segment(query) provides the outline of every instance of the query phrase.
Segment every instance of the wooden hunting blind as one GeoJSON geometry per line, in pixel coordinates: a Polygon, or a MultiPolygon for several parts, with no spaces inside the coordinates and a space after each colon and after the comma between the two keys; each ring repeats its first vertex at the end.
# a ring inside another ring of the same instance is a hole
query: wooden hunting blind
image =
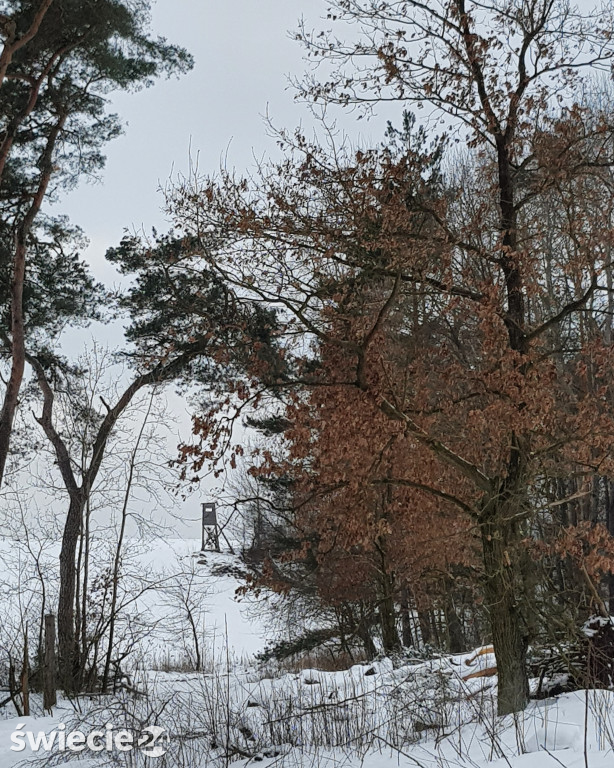
{"type": "Polygon", "coordinates": [[[219,539],[219,529],[217,519],[216,506],[214,502],[202,502],[202,551],[209,549],[220,552],[219,539]]]}

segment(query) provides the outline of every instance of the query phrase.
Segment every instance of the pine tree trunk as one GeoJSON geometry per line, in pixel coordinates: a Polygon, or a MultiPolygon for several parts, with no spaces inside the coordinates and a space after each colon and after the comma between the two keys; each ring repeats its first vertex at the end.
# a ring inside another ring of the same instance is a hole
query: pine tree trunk
{"type": "Polygon", "coordinates": [[[76,575],[76,553],[81,527],[81,522],[84,505],[82,497],[72,497],[65,525],[60,556],[60,588],[57,619],[58,629],[59,677],[61,686],[64,690],[69,692],[74,690],[77,683],[78,665],[77,641],[75,634],[75,619],[74,614],[76,575]]]}
{"type": "Polygon", "coordinates": [[[23,303],[27,255],[27,244],[33,225],[42,205],[52,174],[52,157],[56,142],[66,120],[66,114],[62,114],[51,131],[39,160],[40,170],[39,183],[29,208],[17,228],[15,239],[15,249],[12,262],[10,319],[11,325],[11,368],[0,413],[0,486],[3,481],[8,458],[15,414],[18,406],[19,396],[25,368],[26,357],[25,334],[25,323],[23,303]]]}

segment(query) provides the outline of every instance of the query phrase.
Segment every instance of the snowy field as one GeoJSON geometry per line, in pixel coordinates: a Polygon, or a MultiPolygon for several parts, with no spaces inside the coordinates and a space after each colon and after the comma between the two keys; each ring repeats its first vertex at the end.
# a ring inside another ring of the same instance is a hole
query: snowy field
{"type": "MultiPolygon", "coordinates": [[[[19,718],[5,706],[0,721],[0,768],[28,765],[122,766],[172,768],[236,765],[297,766],[386,768],[396,766],[435,768],[543,768],[612,768],[614,764],[614,691],[585,691],[532,703],[524,714],[503,719],[495,717],[496,676],[491,674],[494,658],[489,648],[419,663],[393,663],[388,658],[334,673],[308,669],[284,672],[259,665],[253,657],[274,635],[267,605],[259,613],[252,600],[237,601],[235,593],[240,584],[238,558],[228,554],[198,554],[198,542],[171,540],[163,542],[133,542],[125,561],[125,595],[134,594],[135,584],[142,584],[138,599],[126,605],[123,631],[131,630],[137,639],[128,669],[130,685],[112,695],[61,699],[51,717],[43,717],[40,699],[33,695],[33,717],[19,718]],[[130,751],[98,751],[61,749],[60,733],[96,731],[141,734],[148,725],[164,728],[163,754],[148,757],[137,745],[130,751]],[[194,662],[196,636],[202,671],[184,671],[181,667],[194,662]],[[33,748],[44,736],[53,742],[51,751],[33,748]],[[14,738],[19,725],[23,739],[14,738]],[[141,635],[134,634],[134,626],[142,627],[141,635]]],[[[0,541],[4,600],[11,600],[16,611],[29,594],[37,574],[26,554],[14,542],[0,541]]],[[[49,545],[38,558],[42,570],[53,569],[57,548],[49,545]]],[[[3,624],[3,637],[10,633],[12,609],[3,624]]]]}
{"type": "MultiPolygon", "coordinates": [[[[234,593],[242,583],[232,571],[243,570],[237,557],[230,554],[210,552],[200,555],[200,542],[196,540],[153,539],[128,541],[122,560],[122,575],[120,583],[120,600],[123,606],[121,628],[127,642],[135,644],[126,666],[172,666],[194,656],[194,633],[190,626],[190,618],[194,623],[204,666],[229,655],[233,662],[248,658],[264,647],[267,635],[266,618],[258,616],[250,607],[250,599],[238,601],[234,593]]],[[[10,635],[8,624],[15,624],[26,606],[36,610],[40,587],[38,571],[45,576],[47,584],[47,604],[54,606],[58,595],[49,592],[49,585],[58,584],[57,568],[59,547],[56,543],[26,543],[0,537],[0,596],[6,609],[4,633],[10,635]]],[[[94,542],[90,580],[92,596],[91,610],[95,612],[97,595],[103,593],[104,570],[111,558],[111,547],[104,541],[94,542]]]]}

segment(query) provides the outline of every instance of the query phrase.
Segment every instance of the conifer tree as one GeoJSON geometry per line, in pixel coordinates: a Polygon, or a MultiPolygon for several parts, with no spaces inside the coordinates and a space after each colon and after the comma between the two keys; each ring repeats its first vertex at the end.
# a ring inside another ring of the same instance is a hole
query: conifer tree
{"type": "Polygon", "coordinates": [[[0,29],[3,45],[0,62],[0,270],[8,280],[1,297],[3,301],[2,354],[11,363],[0,412],[0,484],[4,476],[14,419],[25,368],[26,352],[35,353],[35,348],[26,349],[38,332],[44,334],[55,322],[92,314],[93,284],[69,243],[75,232],[61,219],[40,216],[46,200],[57,199],[62,190],[72,188],[82,176],[95,176],[104,165],[103,145],[122,131],[118,117],[107,111],[108,95],[116,90],[131,90],[151,84],[159,75],[185,72],[191,65],[191,57],[182,49],[149,35],[149,0],[22,0],[1,6],[0,29]],[[34,303],[41,292],[48,303],[44,311],[34,303]]]}

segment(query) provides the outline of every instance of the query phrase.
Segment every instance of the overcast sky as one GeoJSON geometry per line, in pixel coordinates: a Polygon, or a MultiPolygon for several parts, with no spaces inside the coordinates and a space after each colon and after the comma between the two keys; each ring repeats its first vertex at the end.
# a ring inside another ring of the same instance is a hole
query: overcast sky
{"type": "MultiPolygon", "coordinates": [[[[118,242],[125,227],[164,228],[159,187],[174,173],[187,171],[190,153],[199,160],[199,168],[206,173],[215,171],[223,161],[242,170],[253,164],[253,159],[275,149],[266,132],[262,117],[267,111],[277,126],[291,128],[310,120],[305,104],[296,103],[287,75],[300,76],[307,68],[302,47],[290,37],[302,15],[311,26],[319,27],[326,10],[326,0],[156,0],[153,9],[153,31],[188,49],[195,58],[195,67],[187,76],[161,81],[141,92],[116,95],[111,104],[126,124],[125,135],[106,146],[107,164],[101,184],[83,184],[60,203],[62,208],[82,226],[93,244],[90,253],[100,277],[113,274],[110,267],[101,272],[100,254],[109,246],[118,242]]],[[[383,121],[376,124],[357,123],[354,116],[341,115],[341,123],[350,134],[374,133],[376,140],[382,139],[383,121]]]]}
{"type": "Polygon", "coordinates": [[[107,246],[117,243],[126,227],[164,228],[158,188],[171,174],[187,170],[190,151],[204,173],[214,171],[227,155],[229,165],[244,169],[253,162],[253,154],[261,155],[273,145],[267,137],[262,118],[267,109],[278,125],[294,127],[306,116],[305,106],[295,103],[287,81],[288,73],[299,75],[305,68],[302,48],[290,38],[290,30],[296,29],[298,18],[302,15],[317,22],[325,7],[323,0],[159,0],[154,4],[153,31],[188,49],[195,58],[195,68],[186,76],[158,82],[152,87],[141,92],[114,96],[112,105],[126,124],[125,135],[106,146],[107,164],[101,184],[83,184],[60,203],[62,207],[85,231],[92,243],[89,255],[100,277],[113,273],[101,271],[100,256],[107,246]]]}

